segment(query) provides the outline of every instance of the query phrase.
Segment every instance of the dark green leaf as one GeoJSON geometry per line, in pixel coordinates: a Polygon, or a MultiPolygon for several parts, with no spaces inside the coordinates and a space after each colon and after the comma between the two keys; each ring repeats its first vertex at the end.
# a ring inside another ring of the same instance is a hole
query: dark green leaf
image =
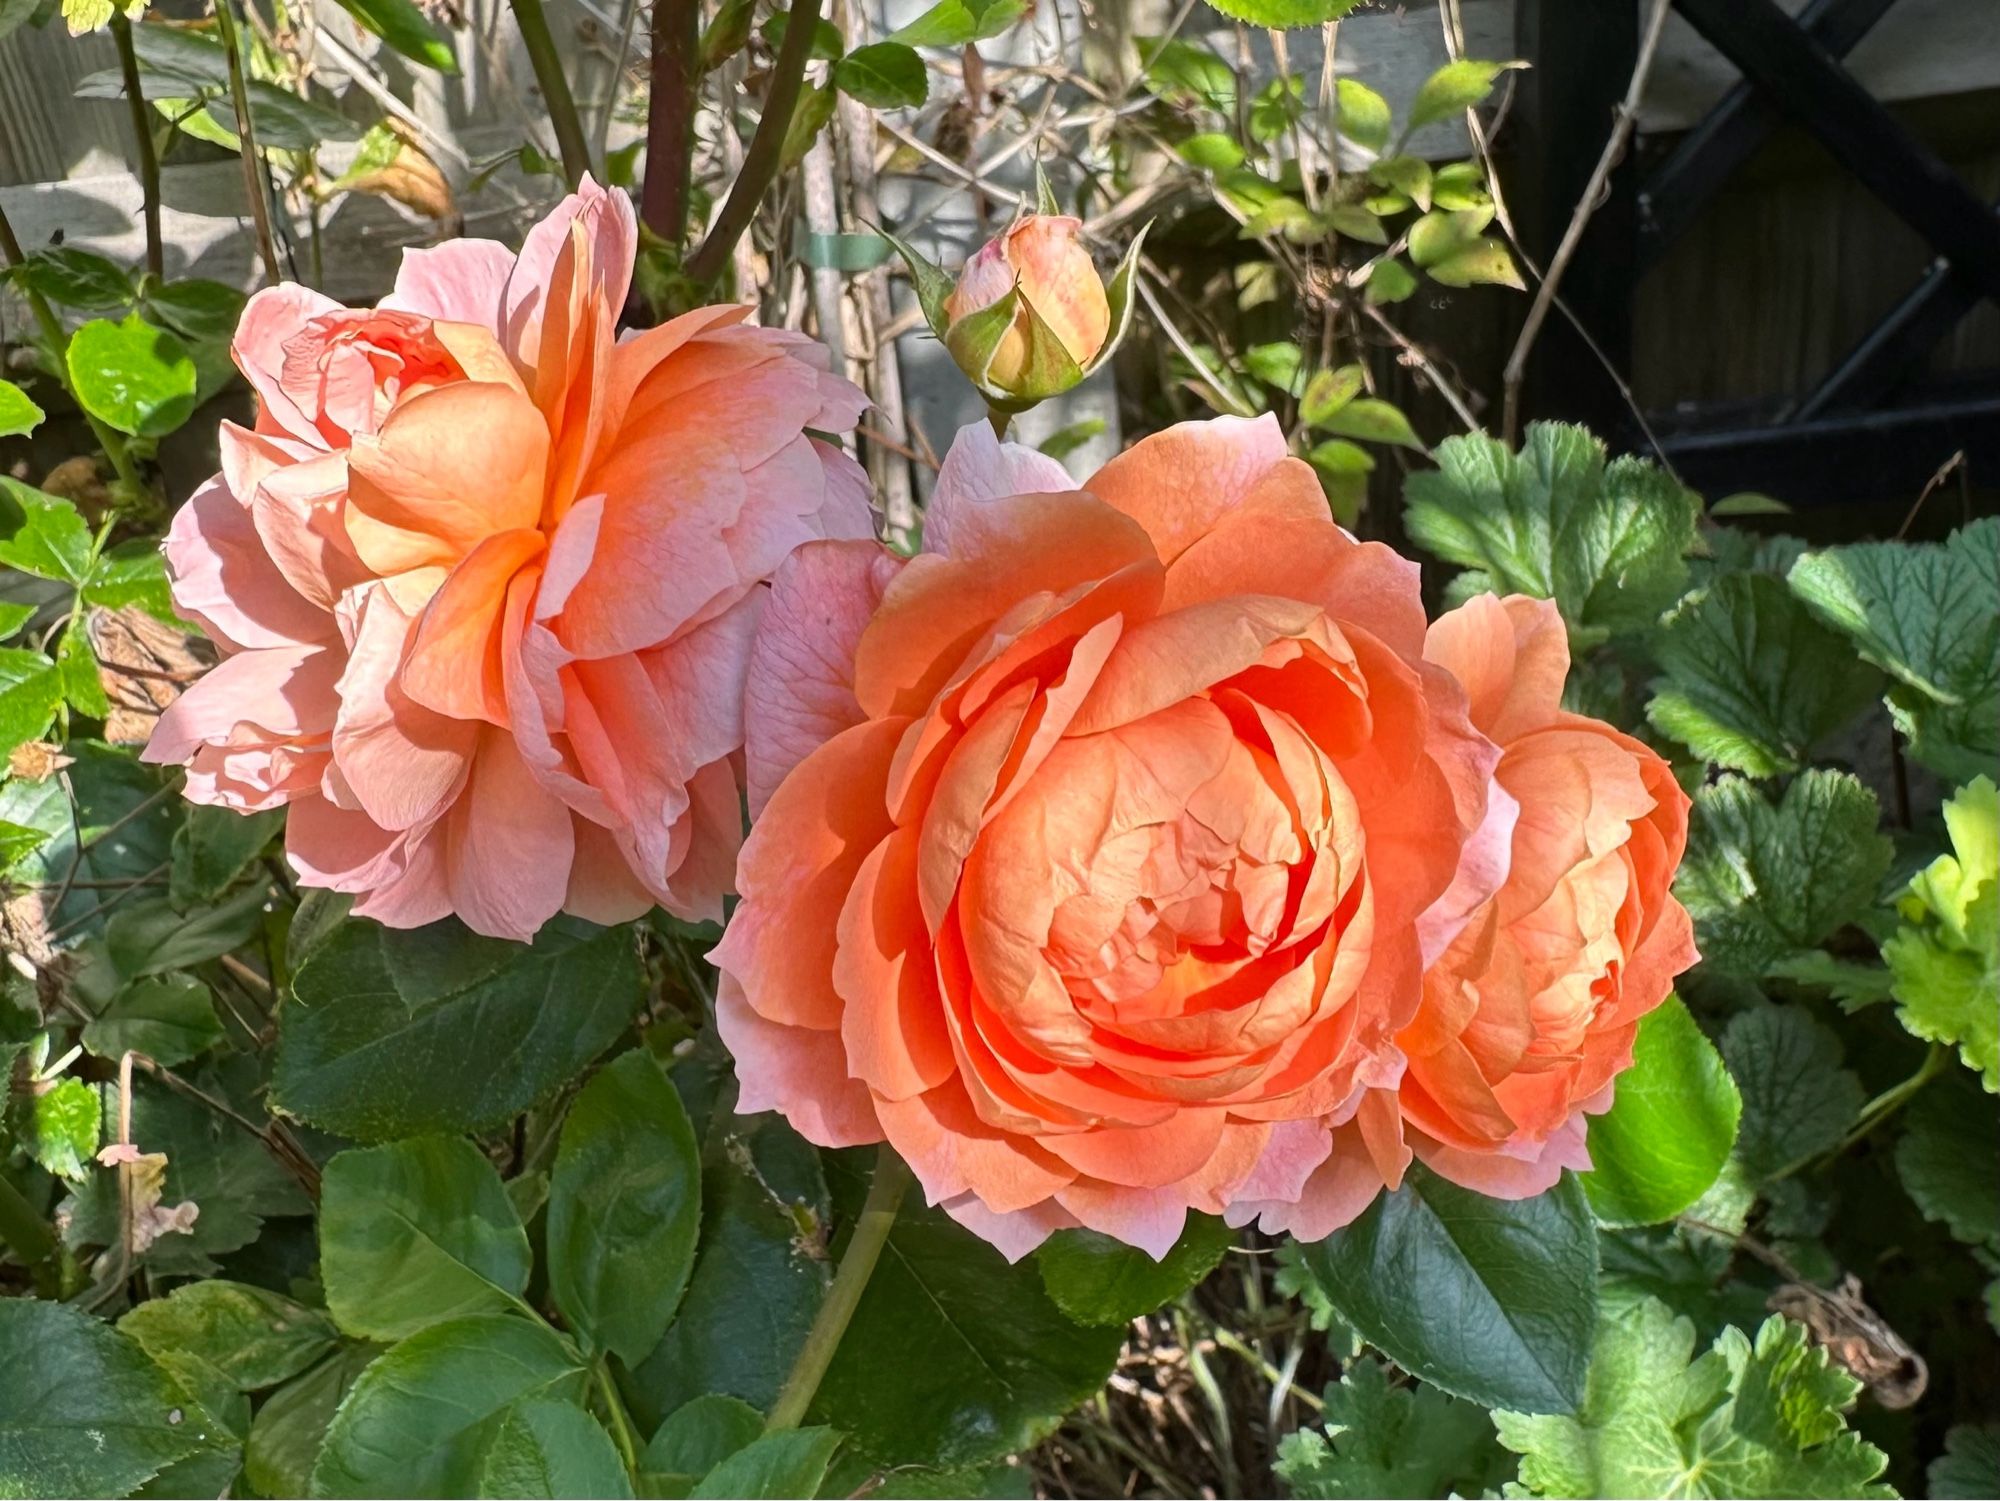
{"type": "Polygon", "coordinates": [[[124,269],[101,255],[72,246],[50,246],[34,252],[10,273],[17,284],[60,305],[87,312],[123,312],[132,306],[138,294],[132,276],[124,269]]]}
{"type": "Polygon", "coordinates": [[[648,1427],[704,1393],[728,1394],[761,1409],[772,1403],[819,1308],[831,1270],[821,1244],[830,1211],[817,1153],[776,1116],[734,1117],[725,1106],[717,1109],[709,1129],[702,1163],[703,1229],[694,1270],[673,1322],[653,1352],[632,1374],[634,1413],[648,1427]]]}
{"type": "Polygon", "coordinates": [[[764,1430],[764,1417],[756,1409],[736,1398],[717,1393],[697,1397],[680,1406],[662,1422],[642,1455],[640,1469],[658,1476],[684,1482],[686,1490],[726,1459],[756,1441],[764,1430]]]}
{"type": "Polygon", "coordinates": [[[1599,1221],[1616,1225],[1650,1224],[1672,1219],[1698,1200],[1716,1180],[1731,1152],[1742,1110],[1742,1100],[1719,1055],[1677,996],[1671,996],[1639,1023],[1631,1067],[1617,1078],[1613,1108],[1589,1121],[1588,1145],[1593,1167],[1581,1180],[1599,1221]]]}
{"type": "Polygon", "coordinates": [[[162,1470],[216,1442],[186,1398],[137,1345],[98,1320],[69,1307],[26,1297],[0,1298],[0,1478],[9,1492],[25,1496],[123,1496],[162,1470]]]}
{"type": "MultiPolygon", "coordinates": [[[[974,1465],[1027,1447],[1053,1428],[1063,1414],[1096,1391],[1108,1376],[1124,1336],[1118,1327],[1078,1327],[1049,1299],[1035,1266],[1008,1263],[996,1250],[911,1194],[906,1201],[808,1416],[843,1432],[858,1452],[882,1464],[974,1465]],[[911,1381],[907,1359],[910,1351],[922,1351],[924,1379],[911,1381]]],[[[844,1196],[858,1205],[861,1183],[850,1160],[844,1196]]]]}
{"type": "Polygon", "coordinates": [[[161,437],[179,427],[194,410],[197,384],[196,368],[184,343],[170,331],[152,325],[135,312],[118,324],[102,318],[86,323],[72,335],[66,356],[71,385],[80,404],[94,416],[122,432],[145,437],[161,437]]]}
{"type": "Polygon", "coordinates": [[[677,1093],[649,1052],[642,1048],[621,1056],[592,1079],[570,1108],[551,1180],[547,1237],[549,1282],[556,1303],[588,1351],[609,1350],[634,1366],[657,1346],[679,1301],[693,1263],[701,1212],[700,1153],[677,1093]]]}
{"type": "Polygon", "coordinates": [[[207,985],[186,974],[139,979],[118,989],[104,1009],[84,1027],[81,1039],[88,1051],[114,1061],[128,1051],[141,1053],[163,1066],[172,1067],[197,1056],[224,1038],[207,985]]]}
{"type": "Polygon", "coordinates": [[[120,977],[128,980],[176,969],[186,969],[228,953],[261,931],[272,888],[268,879],[252,880],[224,902],[185,914],[164,897],[157,897],[123,903],[107,922],[105,940],[109,956],[120,977]]]}
{"type": "Polygon", "coordinates": [[[546,1096],[611,1043],[644,999],[643,983],[630,933],[619,929],[595,931],[566,919],[549,924],[531,947],[475,937],[452,920],[405,932],[351,919],[321,942],[295,976],[293,999],[284,1006],[272,1090],[275,1104],[296,1116],[361,1140],[494,1126],[546,1096]]]}
{"type": "Polygon", "coordinates": [[[282,829],[285,816],[280,808],[246,815],[222,806],[191,805],[173,841],[169,891],[174,902],[185,910],[218,899],[282,829]]]}
{"type": "Polygon", "coordinates": [[[1896,1168],[1907,1193],[1927,1219],[1943,1222],[1959,1242],[2000,1250],[2000,1145],[2000,1128],[1991,1099],[1984,1094],[1970,1074],[1955,1070],[1927,1085],[1908,1110],[1906,1130],[1895,1151],[1896,1168]]]}
{"type": "Polygon", "coordinates": [[[62,778],[0,780],[0,819],[44,834],[47,840],[13,872],[22,880],[56,887],[75,871],[71,890],[44,920],[64,930],[67,941],[78,941],[103,927],[99,914],[107,898],[118,894],[109,884],[151,877],[168,859],[168,844],[180,818],[181,804],[176,792],[178,773],[139,764],[129,752],[91,741],[70,740],[63,748],[75,761],[66,773],[75,795],[74,815],[62,778]],[[117,837],[104,837],[115,825],[117,837]]]}
{"type": "MultiPolygon", "coordinates": [[[[228,58],[224,49],[213,37],[187,28],[148,21],[131,28],[147,98],[157,101],[173,98],[209,100],[206,118],[215,128],[207,134],[235,151],[234,115],[229,96],[228,58]]],[[[308,152],[325,143],[353,141],[362,135],[362,127],[342,114],[254,77],[246,87],[259,147],[308,152]]],[[[123,94],[123,80],[116,69],[84,79],[74,90],[78,98],[116,98],[123,94]]]]}
{"type": "Polygon", "coordinates": [[[0,564],[72,586],[81,582],[89,571],[92,538],[89,527],[72,503],[7,477],[0,477],[0,564]]]}
{"type": "Polygon", "coordinates": [[[529,1242],[491,1162],[461,1138],[422,1137],[339,1154],[325,1168],[320,1216],[321,1266],[328,1308],[346,1333],[389,1341],[448,1320],[518,1307],[532,1266],[529,1242]]]}
{"type": "Polygon", "coordinates": [[[1236,1234],[1213,1215],[1192,1214],[1182,1234],[1163,1260],[1157,1262],[1143,1251],[1097,1232],[1079,1229],[1059,1231],[1034,1254],[1047,1293],[1068,1317],[1081,1324],[1125,1325],[1175,1299],[1197,1283],[1219,1264],[1236,1234]]]}
{"type": "Polygon", "coordinates": [[[144,295],[144,309],[153,319],[192,341],[227,341],[234,333],[247,300],[243,291],[226,283],[196,277],[149,288],[144,295]]]}
{"type": "Polygon", "coordinates": [[[751,1501],[777,1501],[781,1498],[806,1497],[816,1495],[842,1435],[828,1428],[810,1427],[767,1433],[721,1462],[690,1493],[697,1498],[747,1498],[751,1501]]]}
{"type": "Polygon", "coordinates": [[[338,0],[343,9],[364,29],[381,38],[397,51],[417,62],[447,75],[456,75],[459,71],[456,55],[449,43],[411,0],[338,0]]]}
{"type": "MultiPolygon", "coordinates": [[[[844,44],[839,29],[825,19],[816,19],[813,38],[809,53],[810,60],[838,61],[844,50],[844,44]]],[[[789,9],[772,14],[759,28],[760,34],[774,51],[782,47],[790,19],[789,9]]]]}
{"type": "Polygon", "coordinates": [[[928,96],[927,72],[923,61],[910,46],[892,40],[858,48],[839,60],[833,69],[832,80],[838,89],[875,109],[914,108],[922,105],[928,96]]]}
{"type": "Polygon", "coordinates": [[[119,1328],[157,1358],[171,1352],[187,1353],[208,1362],[242,1392],[262,1391],[297,1375],[334,1348],[338,1334],[325,1315],[262,1288],[222,1279],[185,1284],[166,1296],[140,1304],[120,1320],[119,1328]]]}
{"type": "Polygon", "coordinates": [[[435,1324],[402,1341],[362,1371],[333,1420],[312,1475],[312,1493],[328,1497],[445,1497],[477,1494],[485,1452],[501,1413],[518,1401],[531,1398],[574,1399],[586,1377],[558,1336],[542,1324],[513,1316],[489,1315],[435,1324]]]}
{"type": "Polygon", "coordinates": [[[1304,1262],[1348,1322],[1409,1372],[1455,1395],[1488,1405],[1554,1412],[1572,1411],[1582,1399],[1596,1320],[1597,1234],[1585,1195],[1572,1175],[1538,1198],[1514,1202],[1489,1199],[1413,1165],[1400,1190],[1381,1197],[1352,1224],[1304,1252],[1304,1262]]]}
{"type": "Polygon", "coordinates": [[[1722,1052],[1742,1097],[1742,1117],[1736,1153],[1754,1181],[1778,1178],[1838,1144],[1857,1116],[1864,1094],[1855,1075],[1843,1069],[1839,1038],[1815,1021],[1803,1007],[1761,1005],[1737,1014],[1722,1034],[1722,1052]]]}
{"type": "Polygon", "coordinates": [[[478,1496],[497,1498],[629,1498],[632,1494],[630,1479],[609,1436],[596,1420],[575,1404],[538,1397],[518,1401],[499,1417],[498,1427],[483,1456],[478,1496]]]}
{"type": "Polygon", "coordinates": [[[84,616],[79,612],[73,614],[58,643],[57,663],[65,697],[72,710],[87,717],[101,719],[108,715],[111,707],[103,686],[98,661],[88,635],[84,616]]]}
{"type": "Polygon", "coordinates": [[[1945,1436],[1945,1453],[1932,1461],[1927,1472],[1928,1492],[1934,1501],[1980,1501],[2000,1494],[2000,1424],[1989,1423],[1981,1425],[1962,1424],[1952,1427],[1945,1436]]]}

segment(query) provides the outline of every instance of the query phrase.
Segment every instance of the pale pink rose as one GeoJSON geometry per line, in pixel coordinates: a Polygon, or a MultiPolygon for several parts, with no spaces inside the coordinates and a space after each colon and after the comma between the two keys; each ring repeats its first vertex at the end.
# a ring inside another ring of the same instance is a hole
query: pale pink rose
{"type": "Polygon", "coordinates": [[[357,894],[356,912],[402,927],[455,914],[480,933],[526,940],[558,910],[608,923],[660,905],[689,918],[719,918],[741,837],[737,765],[747,655],[772,570],[804,541],[869,536],[866,480],[850,458],[813,434],[851,429],[866,401],[804,336],[743,325],[747,307],[706,307],[622,342],[616,335],[637,241],[630,201],[587,181],[529,233],[518,257],[493,241],[461,240],[406,254],[393,294],[374,310],[351,310],[296,285],[264,290],[247,306],[232,352],[259,399],[255,430],[223,424],[222,469],[177,514],[165,547],[178,609],[207,628],[225,659],[162,716],[145,758],[188,765],[187,796],[244,812],[287,805],[287,852],[303,883],[357,894]]]}

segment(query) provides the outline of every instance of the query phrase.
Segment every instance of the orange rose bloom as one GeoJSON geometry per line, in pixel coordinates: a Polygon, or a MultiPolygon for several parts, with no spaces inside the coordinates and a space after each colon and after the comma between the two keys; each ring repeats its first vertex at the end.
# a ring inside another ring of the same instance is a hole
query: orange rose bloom
{"type": "Polygon", "coordinates": [[[1612,1079],[1630,1063],[1638,1020],[1667,997],[1675,976],[1696,961],[1690,919],[1669,891],[1686,839],[1689,801],[1658,754],[1600,721],[1560,710],[1569,659],[1566,631],[1551,601],[1481,596],[1432,625],[1424,654],[1466,685],[1473,722],[1504,750],[1496,778],[1503,797],[1518,806],[1507,880],[1424,975],[1423,1007],[1396,1040],[1409,1060],[1398,1096],[1415,1154],[1437,1171],[1475,1190],[1507,1198],[1529,1197],[1551,1187],[1566,1166],[1585,1170],[1584,1115],[1609,1108],[1612,1079]]]}
{"type": "Polygon", "coordinates": [[[1053,461],[968,427],[948,458],[926,521],[926,553],[903,562],[864,542],[810,543],[781,568],[753,649],[745,697],[747,777],[755,822],[737,869],[742,900],[719,949],[718,1025],[738,1061],[744,1111],[776,1108],[820,1145],[890,1141],[935,1203],[1016,1258],[1061,1226],[1088,1225],[1162,1256],[1193,1209],[1326,1232],[1400,1171],[1391,1086],[1401,1070],[1394,1039],[1414,1019],[1424,970],[1493,894],[1503,863],[1508,820],[1487,817],[1496,747],[1472,727],[1458,681],[1427,660],[1415,565],[1334,525],[1315,477],[1268,418],[1188,424],[1143,440],[1077,490],[1053,461]],[[1364,1198],[1320,1170],[1358,1109],[1365,1151],[1384,1154],[1364,1198]]]}

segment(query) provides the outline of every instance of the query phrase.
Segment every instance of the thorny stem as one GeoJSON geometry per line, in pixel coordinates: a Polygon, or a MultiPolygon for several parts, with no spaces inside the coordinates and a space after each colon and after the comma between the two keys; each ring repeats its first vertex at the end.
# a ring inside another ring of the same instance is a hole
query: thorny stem
{"type": "Polygon", "coordinates": [[[909,1170],[886,1143],[878,1151],[875,1170],[869,1193],[825,1299],[765,1423],[767,1433],[795,1428],[804,1417],[833,1358],[883,1249],[910,1180],[909,1170]]]}
{"type": "Polygon", "coordinates": [[[546,103],[568,183],[573,189],[591,170],[591,160],[587,139],[540,0],[510,0],[538,85],[546,103]]]}
{"type": "Polygon", "coordinates": [[[147,271],[155,278],[165,277],[161,232],[159,166],[130,23],[122,11],[114,11],[110,27],[118,55],[132,126],[142,192],[147,271]]]}
{"type": "Polygon", "coordinates": [[[232,104],[239,138],[239,153],[260,254],[268,282],[274,285],[283,280],[274,234],[271,207],[250,107],[234,8],[236,0],[216,0],[215,10],[226,54],[232,104]]]}
{"type": "MultiPolygon", "coordinates": [[[[16,284],[28,303],[40,329],[57,379],[75,400],[76,394],[70,382],[66,358],[68,335],[47,300],[38,292],[24,284],[16,284]]],[[[144,490],[124,437],[94,415],[78,400],[77,404],[122,485],[137,495],[144,490]]],[[[25,264],[27,256],[4,211],[0,207],[0,254],[4,254],[9,265],[25,264]]]]}
{"type": "Polygon", "coordinates": [[[692,133],[696,86],[699,77],[700,11],[698,0],[654,0],[645,182],[642,189],[641,219],[655,235],[678,248],[687,233],[693,138],[692,133]]]}
{"type": "Polygon", "coordinates": [[[787,18],[783,42],[770,74],[763,110],[740,171],[716,223],[685,266],[689,278],[699,284],[719,279],[739,239],[750,226],[758,206],[778,172],[819,20],[821,0],[795,0],[787,18]]]}

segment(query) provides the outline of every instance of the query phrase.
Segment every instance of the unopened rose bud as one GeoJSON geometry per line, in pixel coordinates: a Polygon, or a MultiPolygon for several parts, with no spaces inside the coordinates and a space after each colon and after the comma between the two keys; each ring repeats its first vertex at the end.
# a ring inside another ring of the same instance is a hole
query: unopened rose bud
{"type": "Polygon", "coordinates": [[[1093,260],[1077,239],[1081,221],[1073,217],[1030,214],[982,247],[967,263],[945,308],[949,319],[945,342],[970,375],[1005,393],[1027,399],[1048,397],[1080,377],[1105,345],[1111,326],[1110,302],[1093,260]],[[995,341],[992,330],[965,320],[1004,300],[1016,292],[1011,320],[995,341]]]}

